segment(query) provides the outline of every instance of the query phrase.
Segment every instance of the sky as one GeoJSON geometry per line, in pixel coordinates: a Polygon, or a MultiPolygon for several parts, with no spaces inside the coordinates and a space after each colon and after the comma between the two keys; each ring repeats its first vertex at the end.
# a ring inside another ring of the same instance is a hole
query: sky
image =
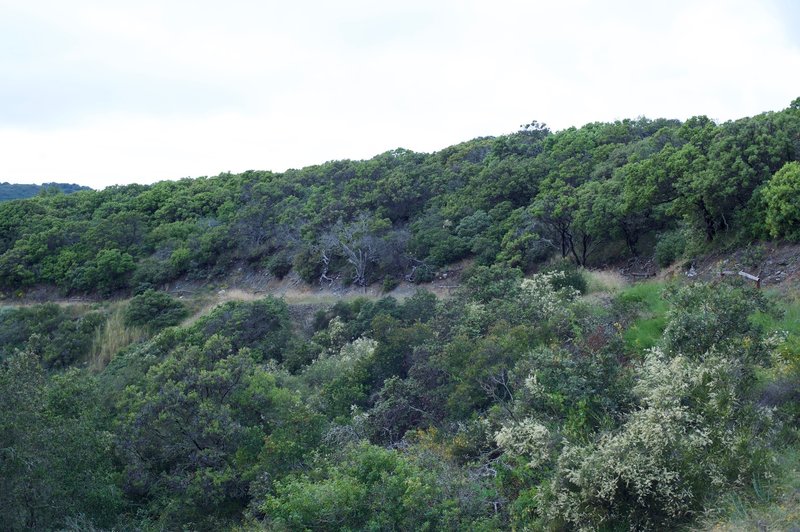
{"type": "Polygon", "coordinates": [[[666,3],[635,0],[484,1],[458,0],[216,1],[0,0],[0,181],[23,183],[68,182],[99,188],[115,184],[143,183],[252,169],[282,171],[338,159],[364,159],[398,147],[429,153],[475,137],[509,134],[535,119],[554,129],[640,116],[684,119],[701,114],[723,121],[786,108],[800,93],[800,6],[795,0],[674,0],[666,3]]]}

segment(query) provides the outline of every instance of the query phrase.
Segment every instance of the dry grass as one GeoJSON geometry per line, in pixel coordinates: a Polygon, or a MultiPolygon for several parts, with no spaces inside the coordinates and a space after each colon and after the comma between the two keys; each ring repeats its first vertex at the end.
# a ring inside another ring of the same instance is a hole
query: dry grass
{"type": "Polygon", "coordinates": [[[115,302],[109,308],[109,314],[105,325],[98,329],[93,340],[92,349],[90,357],[92,368],[99,371],[106,367],[116,353],[134,343],[140,342],[148,338],[145,329],[125,325],[124,314],[128,302],[115,302]]]}
{"type": "Polygon", "coordinates": [[[609,270],[586,270],[581,271],[587,280],[588,290],[589,293],[605,292],[612,293],[618,292],[628,286],[628,282],[622,275],[615,271],[609,270]]]}

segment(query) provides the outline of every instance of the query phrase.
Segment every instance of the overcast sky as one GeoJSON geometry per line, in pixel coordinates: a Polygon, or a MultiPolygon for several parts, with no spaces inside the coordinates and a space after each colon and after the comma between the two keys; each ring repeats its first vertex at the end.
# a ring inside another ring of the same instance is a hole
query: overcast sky
{"type": "Polygon", "coordinates": [[[281,171],[336,159],[363,159],[397,147],[429,152],[479,136],[507,134],[535,119],[554,129],[638,116],[680,118],[703,114],[720,121],[786,108],[800,93],[800,2],[789,0],[565,1],[349,0],[325,1],[86,1],[0,0],[0,181],[39,183],[49,181],[74,182],[94,187],[259,169],[281,171]]]}

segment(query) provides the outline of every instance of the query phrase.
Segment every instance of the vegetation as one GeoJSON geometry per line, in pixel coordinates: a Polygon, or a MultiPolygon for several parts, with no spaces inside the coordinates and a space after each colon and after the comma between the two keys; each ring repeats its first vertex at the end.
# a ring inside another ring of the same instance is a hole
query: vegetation
{"type": "Polygon", "coordinates": [[[430,281],[438,270],[467,257],[484,266],[499,265],[531,271],[553,256],[585,267],[654,251],[661,266],[719,243],[746,243],[755,238],[797,238],[800,105],[797,100],[785,110],[718,124],[702,116],[685,121],[644,119],[592,124],[555,132],[535,122],[508,136],[475,139],[428,155],[397,149],[364,161],[337,161],[282,173],[252,171],[143,186],[131,185],[68,194],[43,194],[33,199],[0,203],[0,289],[11,293],[41,284],[56,286],[64,293],[139,293],[183,277],[205,279],[222,274],[234,266],[265,270],[279,279],[293,270],[308,283],[368,285],[380,281],[388,288],[397,280],[430,281]]]}
{"type": "Polygon", "coordinates": [[[53,183],[46,183],[42,185],[0,183],[0,202],[11,200],[29,198],[39,195],[49,195],[61,193],[67,194],[82,190],[91,190],[87,187],[73,184],[53,183]]]}
{"type": "MultiPolygon", "coordinates": [[[[423,290],[405,301],[356,299],[319,311],[309,337],[292,330],[288,305],[273,298],[222,305],[185,327],[150,328],[149,338],[121,349],[103,367],[62,369],[42,347],[42,334],[63,343],[58,326],[108,315],[105,308],[62,309],[51,304],[3,311],[5,330],[20,331],[37,316],[28,342],[4,335],[5,358],[0,375],[2,446],[4,529],[109,527],[147,529],[194,528],[345,529],[560,529],[675,528],[700,516],[741,511],[730,502],[772,497],[786,505],[787,473],[778,467],[796,457],[800,345],[778,306],[796,314],[796,305],[738,284],[641,284],[617,291],[610,303],[600,304],[565,281],[576,274],[557,269],[522,279],[517,271],[481,266],[453,298],[440,300],[423,290]],[[648,348],[639,341],[644,320],[663,319],[648,348]]],[[[748,512],[768,512],[777,524],[791,516],[763,503],[748,512]]],[[[78,341],[72,360],[85,360],[96,346],[78,341]]]]}
{"type": "Polygon", "coordinates": [[[688,277],[629,285],[608,271],[588,273],[583,266],[645,254],[667,265],[688,254],[772,236],[795,238],[791,181],[800,149],[800,102],[786,110],[719,125],[701,117],[686,121],[622,121],[553,133],[535,122],[514,135],[473,141],[429,155],[398,150],[361,162],[341,161],[280,174],[258,172],[46,196],[0,204],[0,283],[12,297],[34,286],[110,297],[109,301],[74,305],[19,305],[0,308],[0,522],[2,530],[499,530],[658,530],[708,526],[740,527],[761,519],[777,527],[796,526],[796,469],[800,438],[800,333],[796,295],[765,292],[729,276],[705,283],[688,277]],[[271,297],[224,303],[185,319],[201,301],[180,301],[159,288],[178,278],[208,279],[235,266],[300,277],[324,285],[340,282],[362,287],[379,281],[388,292],[402,279],[421,282],[465,257],[471,259],[450,298],[420,290],[406,299],[359,297],[311,309],[271,297]]]}
{"type": "Polygon", "coordinates": [[[132,298],[126,310],[125,319],[127,325],[147,327],[155,330],[159,330],[165,327],[177,325],[181,320],[187,316],[187,310],[181,302],[174,299],[168,294],[150,289],[132,298]]]}

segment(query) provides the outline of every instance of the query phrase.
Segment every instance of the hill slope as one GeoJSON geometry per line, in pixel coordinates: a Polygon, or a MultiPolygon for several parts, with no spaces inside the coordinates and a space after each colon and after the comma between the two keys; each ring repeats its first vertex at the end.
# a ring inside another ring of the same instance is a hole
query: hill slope
{"type": "Polygon", "coordinates": [[[686,121],[642,119],[590,124],[553,133],[542,124],[532,123],[515,134],[494,138],[480,138],[427,155],[398,149],[364,161],[335,161],[286,173],[257,172],[120,187],[0,204],[0,288],[11,293],[38,284],[52,284],[67,293],[138,291],[180,278],[208,279],[240,267],[265,270],[280,278],[292,270],[308,283],[340,281],[361,286],[381,281],[389,287],[400,280],[428,282],[438,269],[468,257],[483,265],[502,264],[530,271],[554,255],[582,265],[596,265],[630,256],[654,254],[661,265],[717,247],[759,239],[799,237],[800,99],[788,108],[721,124],[699,116],[686,121]]]}
{"type": "Polygon", "coordinates": [[[56,183],[46,183],[42,185],[28,184],[22,184],[0,183],[0,202],[5,201],[30,198],[38,195],[45,191],[49,192],[58,191],[66,194],[82,190],[91,190],[90,188],[74,184],[56,183]]]}

